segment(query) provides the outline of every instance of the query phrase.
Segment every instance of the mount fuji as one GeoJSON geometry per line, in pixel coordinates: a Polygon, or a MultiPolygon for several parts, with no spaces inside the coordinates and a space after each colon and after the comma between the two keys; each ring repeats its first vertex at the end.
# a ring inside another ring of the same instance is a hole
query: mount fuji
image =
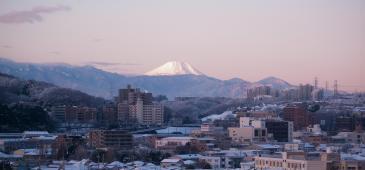
{"type": "Polygon", "coordinates": [[[171,61],[161,65],[161,66],[146,73],[145,74],[145,75],[150,76],[162,76],[166,75],[170,76],[177,75],[205,75],[189,64],[190,63],[175,61],[171,61]]]}
{"type": "Polygon", "coordinates": [[[61,64],[44,64],[22,63],[0,58],[0,72],[18,77],[27,80],[36,80],[51,83],[63,87],[74,89],[99,97],[110,99],[114,97],[119,88],[123,88],[130,84],[135,87],[151,92],[157,95],[160,94],[165,95],[171,99],[182,96],[199,97],[221,97],[240,98],[246,96],[247,89],[252,88],[253,85],[267,85],[280,89],[293,86],[284,81],[273,77],[256,82],[250,82],[237,78],[226,80],[221,80],[204,74],[187,63],[183,62],[169,62],[157,68],[142,75],[134,76],[128,76],[109,72],[90,66],[77,66],[61,64]]]}

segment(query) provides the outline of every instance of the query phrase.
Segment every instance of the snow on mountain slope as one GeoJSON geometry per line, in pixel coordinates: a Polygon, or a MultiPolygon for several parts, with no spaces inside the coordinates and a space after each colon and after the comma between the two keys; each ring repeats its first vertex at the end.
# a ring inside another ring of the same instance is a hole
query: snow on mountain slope
{"type": "Polygon", "coordinates": [[[271,86],[276,89],[286,89],[292,87],[292,85],[291,85],[287,82],[281,79],[274,77],[268,77],[266,78],[261,80],[255,83],[258,83],[264,85],[271,86]]]}
{"type": "Polygon", "coordinates": [[[195,75],[203,75],[203,73],[202,73],[190,65],[189,63],[176,61],[170,61],[157,68],[146,73],[144,74],[150,76],[170,75],[186,75],[190,74],[195,75]]]}

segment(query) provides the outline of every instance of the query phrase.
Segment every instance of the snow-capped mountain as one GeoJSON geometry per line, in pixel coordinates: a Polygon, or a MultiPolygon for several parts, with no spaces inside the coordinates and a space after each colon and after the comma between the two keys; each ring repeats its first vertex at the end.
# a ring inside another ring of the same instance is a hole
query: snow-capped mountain
{"type": "Polygon", "coordinates": [[[59,86],[78,90],[96,96],[111,99],[119,89],[127,86],[127,84],[146,90],[155,94],[161,94],[165,95],[171,99],[182,96],[203,97],[220,97],[241,98],[245,96],[250,87],[266,85],[271,86],[275,89],[285,89],[293,86],[282,80],[273,77],[264,79],[260,81],[252,83],[238,78],[227,80],[222,80],[204,75],[192,67],[188,64],[184,64],[177,62],[170,62],[166,67],[162,67],[153,72],[149,72],[149,75],[145,75],[127,76],[109,72],[90,66],[77,66],[61,64],[44,64],[22,63],[0,58],[0,73],[11,75],[27,80],[36,80],[51,83],[59,86]]]}
{"type": "Polygon", "coordinates": [[[171,61],[161,65],[161,66],[146,73],[145,74],[145,75],[150,76],[155,76],[170,75],[168,76],[177,75],[205,75],[196,69],[188,63],[184,62],[175,61],[171,61]]]}
{"type": "Polygon", "coordinates": [[[275,89],[287,89],[293,87],[292,85],[285,81],[281,79],[274,77],[268,77],[266,78],[261,80],[257,82],[256,83],[269,86],[273,87],[275,89]]]}

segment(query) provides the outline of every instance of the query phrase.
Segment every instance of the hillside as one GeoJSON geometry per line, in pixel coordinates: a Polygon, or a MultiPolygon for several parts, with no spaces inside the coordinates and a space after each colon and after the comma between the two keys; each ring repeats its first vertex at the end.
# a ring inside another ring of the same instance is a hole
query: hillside
{"type": "Polygon", "coordinates": [[[182,101],[169,101],[164,103],[165,106],[169,108],[173,111],[174,117],[182,118],[183,119],[188,118],[193,122],[195,123],[200,121],[200,118],[210,115],[215,114],[220,114],[227,110],[241,106],[244,101],[243,99],[237,99],[218,97],[205,97],[203,98],[193,98],[182,101]]]}
{"type": "Polygon", "coordinates": [[[13,104],[9,106],[0,103],[0,133],[9,132],[22,132],[28,130],[33,130],[40,131],[38,130],[46,131],[50,131],[54,130],[54,123],[46,111],[41,107],[36,105],[21,103],[13,104]]]}
{"type": "Polygon", "coordinates": [[[106,101],[103,99],[94,97],[76,90],[69,89],[65,88],[61,88],[52,84],[47,83],[33,80],[22,80],[12,76],[6,74],[0,73],[0,103],[9,104],[14,103],[25,102],[29,102],[37,104],[41,106],[49,106],[62,104],[63,105],[75,105],[94,106],[98,106],[104,103],[106,101]]]}

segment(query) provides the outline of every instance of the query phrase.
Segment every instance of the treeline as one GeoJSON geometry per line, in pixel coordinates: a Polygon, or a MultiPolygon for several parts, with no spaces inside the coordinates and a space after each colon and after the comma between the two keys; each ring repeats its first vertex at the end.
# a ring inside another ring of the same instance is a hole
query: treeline
{"type": "Polygon", "coordinates": [[[47,112],[43,110],[43,108],[39,106],[26,104],[24,103],[19,103],[11,105],[6,105],[0,102],[0,132],[22,132],[27,130],[48,131],[54,131],[54,123],[51,119],[47,112]]]}

